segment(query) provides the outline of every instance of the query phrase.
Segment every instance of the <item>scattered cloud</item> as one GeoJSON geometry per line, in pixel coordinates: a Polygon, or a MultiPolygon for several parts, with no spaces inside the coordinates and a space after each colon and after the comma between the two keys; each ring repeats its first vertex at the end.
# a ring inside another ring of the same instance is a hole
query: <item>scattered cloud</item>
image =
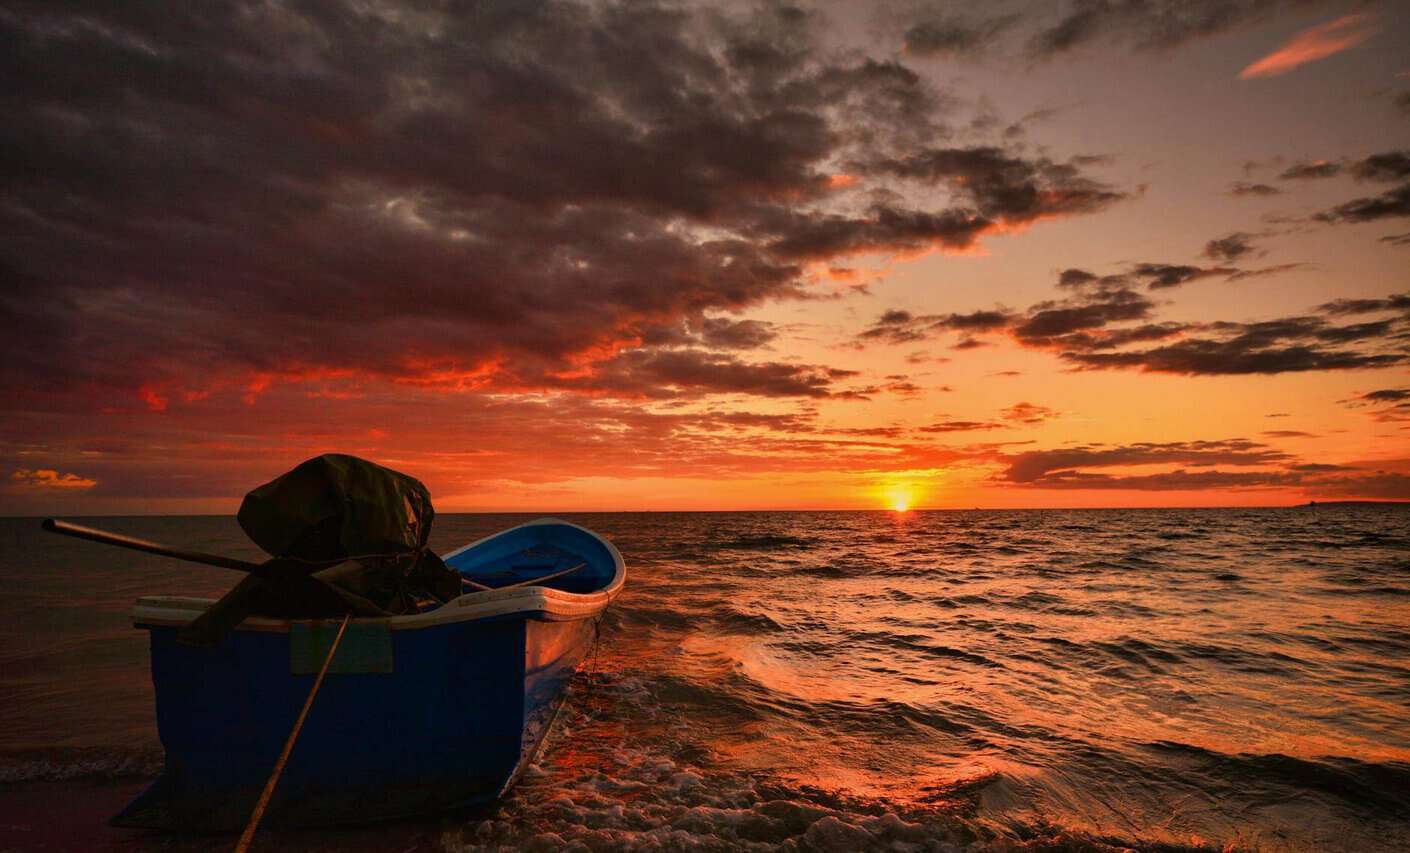
{"type": "MultiPolygon", "coordinates": [[[[1068,296],[1036,303],[1024,311],[994,311],[982,331],[988,334],[1006,334],[1021,346],[1049,351],[1078,370],[1124,369],[1183,375],[1238,375],[1383,368],[1410,363],[1410,294],[1395,294],[1379,299],[1340,299],[1318,306],[1317,313],[1260,321],[1161,322],[1155,316],[1157,304],[1132,285],[1144,282],[1149,290],[1169,287],[1213,274],[1229,278],[1272,275],[1301,265],[1287,265],[1251,270],[1137,263],[1125,273],[1102,276],[1075,267],[1060,271],[1056,286],[1068,296]],[[1395,315],[1361,322],[1339,324],[1331,318],[1378,313],[1395,315]]],[[[945,329],[947,318],[969,316],[960,314],[917,317],[902,311],[886,312],[860,339],[915,341],[945,329]]]]}
{"type": "Polygon", "coordinates": [[[1040,29],[1030,40],[1029,53],[1036,58],[1049,59],[1100,41],[1128,44],[1136,51],[1169,51],[1195,41],[1215,36],[1262,20],[1280,4],[1274,0],[1148,0],[1144,2],[1118,3],[1104,0],[1078,0],[1065,5],[1057,21],[1040,29]]]}
{"type": "Polygon", "coordinates": [[[14,470],[11,476],[11,482],[24,487],[37,489],[78,490],[87,490],[97,486],[97,481],[72,473],[61,473],[52,469],[22,469],[14,470]]]}
{"type": "Polygon", "coordinates": [[[821,398],[843,393],[833,387],[837,381],[857,376],[856,372],[812,365],[778,362],[746,362],[728,354],[696,349],[663,350],[631,349],[591,365],[591,370],[573,374],[546,377],[542,380],[546,387],[627,398],[658,399],[701,396],[711,394],[747,394],[765,397],[800,397],[821,398]]]}
{"type": "Polygon", "coordinates": [[[1283,192],[1276,187],[1263,183],[1239,181],[1230,184],[1229,194],[1236,197],[1254,196],[1263,197],[1278,195],[1283,192]]]}
{"type": "Polygon", "coordinates": [[[1410,182],[1377,196],[1359,198],[1314,215],[1315,220],[1330,223],[1348,222],[1353,223],[1373,221],[1388,218],[1397,218],[1410,216],[1410,182]]]}
{"type": "Polygon", "coordinates": [[[1310,265],[1303,263],[1285,263],[1260,268],[1244,269],[1237,270],[1228,277],[1227,281],[1236,282],[1250,279],[1274,276],[1293,271],[1307,269],[1310,265]]]}
{"type": "Polygon", "coordinates": [[[1113,445],[1085,445],[1072,448],[1030,451],[1005,457],[1006,466],[995,476],[999,483],[1025,488],[1052,489],[1101,489],[1157,492],[1243,489],[1298,488],[1311,495],[1374,498],[1401,498],[1410,496],[1410,460],[1382,460],[1372,463],[1332,463],[1302,460],[1265,444],[1244,439],[1113,445]]]}
{"type": "Polygon", "coordinates": [[[1343,163],[1321,160],[1308,162],[1301,162],[1288,167],[1277,177],[1282,180],[1313,180],[1334,177],[1341,174],[1345,168],[1343,163]]]}
{"type": "Polygon", "coordinates": [[[904,51],[909,55],[926,58],[977,54],[991,46],[997,37],[1014,26],[1021,18],[1016,14],[1002,15],[980,20],[973,20],[932,10],[921,19],[910,25],[903,34],[904,51]]]}
{"type": "Polygon", "coordinates": [[[1235,232],[1222,237],[1210,240],[1206,245],[1203,251],[1203,256],[1213,260],[1230,262],[1235,261],[1244,256],[1256,254],[1257,250],[1252,242],[1253,236],[1244,232],[1235,232]]]}
{"type": "Polygon", "coordinates": [[[1001,476],[1003,480],[1014,484],[1071,487],[1092,476],[1086,469],[1158,464],[1260,466],[1283,462],[1292,459],[1288,454],[1258,443],[1240,439],[1229,440],[1155,443],[1139,443],[1128,445],[1086,445],[1068,449],[1030,451],[1013,456],[1001,476]]]}
{"type": "Polygon", "coordinates": [[[1372,155],[1351,163],[1349,169],[1350,173],[1358,180],[1379,182],[1391,182],[1410,179],[1410,150],[1398,150],[1372,155]]]}
{"type": "Polygon", "coordinates": [[[1384,423],[1410,423],[1410,388],[1394,388],[1365,392],[1347,400],[1340,401],[1345,405],[1355,408],[1369,408],[1371,416],[1377,421],[1384,423]]]}
{"type": "Polygon", "coordinates": [[[1245,67],[1238,76],[1244,80],[1282,75],[1306,64],[1327,58],[1359,45],[1379,30],[1372,17],[1366,14],[1350,14],[1302,31],[1271,53],[1245,67]]]}
{"type": "Polygon", "coordinates": [[[944,433],[999,429],[1004,428],[1008,425],[999,422],[983,421],[950,420],[919,427],[919,431],[925,433],[944,433]]]}
{"type": "MultiPolygon", "coordinates": [[[[857,335],[859,342],[879,341],[891,344],[910,343],[928,339],[941,332],[955,332],[967,335],[964,340],[974,340],[968,335],[1002,329],[1010,323],[1012,316],[1003,309],[979,310],[964,314],[957,313],[928,315],[914,315],[908,311],[895,309],[886,311],[868,328],[857,335]]],[[[983,346],[981,341],[957,347],[961,349],[983,346]]]]}
{"type": "Polygon", "coordinates": [[[1036,424],[1059,417],[1059,413],[1050,408],[1026,402],[1019,402],[1003,410],[1002,417],[1007,421],[1031,425],[1036,424]]]}
{"type": "Polygon", "coordinates": [[[1362,159],[1338,161],[1316,161],[1297,164],[1285,170],[1280,177],[1291,180],[1323,178],[1346,174],[1362,182],[1391,183],[1401,181],[1407,181],[1381,194],[1355,199],[1314,215],[1312,220],[1326,223],[1363,222],[1410,216],[1410,150],[1395,150],[1368,156],[1362,159]]]}
{"type": "MultiPolygon", "coordinates": [[[[1085,175],[1081,168],[1091,160],[1074,159],[1060,163],[1043,158],[1029,159],[992,146],[962,148],[931,148],[898,157],[883,157],[856,164],[858,169],[867,173],[919,182],[928,185],[942,185],[973,203],[985,225],[980,232],[996,225],[1023,225],[1047,218],[1098,212],[1128,197],[1127,193],[1116,190],[1085,175]]],[[[967,221],[947,225],[963,235],[963,228],[972,227],[967,221]]]]}
{"type": "Polygon", "coordinates": [[[970,350],[992,346],[993,344],[987,341],[971,337],[965,337],[950,346],[950,349],[960,351],[970,350]]]}
{"type": "Polygon", "coordinates": [[[1239,273],[1239,269],[1226,267],[1203,268],[1189,265],[1176,265],[1157,263],[1141,263],[1132,268],[1129,274],[1144,281],[1149,289],[1162,289],[1175,287],[1204,278],[1224,276],[1228,277],[1239,273]]]}

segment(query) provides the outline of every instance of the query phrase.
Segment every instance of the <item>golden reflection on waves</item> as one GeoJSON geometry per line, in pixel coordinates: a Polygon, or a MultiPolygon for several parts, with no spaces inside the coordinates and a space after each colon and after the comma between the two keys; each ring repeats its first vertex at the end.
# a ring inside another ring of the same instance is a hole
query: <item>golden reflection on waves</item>
{"type": "Polygon", "coordinates": [[[646,676],[659,715],[638,722],[663,737],[688,737],[713,765],[774,774],[803,783],[915,803],[979,785],[1003,808],[1125,837],[1149,827],[1172,839],[1239,837],[1314,824],[1335,825],[1340,803],[1315,789],[1341,760],[1410,768],[1410,690],[1404,667],[1377,650],[1380,642],[1410,655],[1410,596],[1360,593],[1391,581],[1359,577],[1393,568],[1394,554],[1354,519],[1339,533],[1322,520],[1240,513],[889,513],[741,515],[668,532],[639,570],[608,640],[613,669],[646,676]],[[1281,796],[1300,802],[1299,817],[1276,805],[1281,796]],[[1341,537],[1351,544],[1333,549],[1319,543],[1341,537]]]}

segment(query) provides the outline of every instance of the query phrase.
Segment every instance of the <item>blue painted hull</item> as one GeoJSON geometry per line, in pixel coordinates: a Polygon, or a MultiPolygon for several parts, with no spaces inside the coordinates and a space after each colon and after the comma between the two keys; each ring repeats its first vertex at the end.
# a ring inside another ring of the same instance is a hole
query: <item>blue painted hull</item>
{"type": "MultiPolygon", "coordinates": [[[[273,796],[263,826],[315,826],[374,821],[460,808],[497,799],[536,755],[563,698],[563,689],[596,640],[596,618],[586,611],[581,618],[520,611],[391,630],[386,625],[353,623],[317,696],[273,796]]],[[[299,647],[331,634],[331,625],[304,622],[277,628],[236,630],[217,649],[179,645],[175,625],[149,624],[158,727],[167,760],[161,777],[112,821],[117,825],[218,832],[238,831],[246,824],[316,676],[299,659],[322,661],[322,650],[299,647]]]]}

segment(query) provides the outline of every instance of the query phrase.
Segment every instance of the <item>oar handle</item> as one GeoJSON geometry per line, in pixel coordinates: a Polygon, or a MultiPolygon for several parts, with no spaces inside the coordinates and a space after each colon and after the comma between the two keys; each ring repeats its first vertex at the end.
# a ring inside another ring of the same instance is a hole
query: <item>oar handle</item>
{"type": "Polygon", "coordinates": [[[261,576],[267,575],[263,565],[206,553],[175,548],[146,540],[101,530],[50,518],[42,521],[42,528],[47,531],[101,543],[208,565],[241,571],[261,576]]]}

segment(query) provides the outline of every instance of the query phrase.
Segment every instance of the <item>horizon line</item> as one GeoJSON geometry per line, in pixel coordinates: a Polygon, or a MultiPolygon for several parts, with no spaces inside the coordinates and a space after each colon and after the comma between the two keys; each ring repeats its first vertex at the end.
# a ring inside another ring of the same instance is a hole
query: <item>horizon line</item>
{"type": "MultiPolygon", "coordinates": [[[[829,513],[848,512],[905,515],[922,512],[991,512],[1189,510],[1239,509],[1250,510],[1312,508],[1318,506],[1359,505],[1410,505],[1410,500],[1386,499],[1340,499],[1320,501],[1315,500],[1289,504],[1248,505],[1242,504],[1206,505],[1058,506],[995,507],[913,507],[900,511],[888,507],[719,509],[604,510],[600,509],[582,510],[563,509],[549,510],[453,510],[437,511],[435,516],[466,515],[543,515],[564,514],[587,515],[778,513],[829,513]]],[[[235,517],[237,513],[69,513],[62,516],[70,518],[198,518],[235,517]]],[[[61,517],[54,514],[38,514],[0,515],[1,520],[29,520],[61,517]]]]}

